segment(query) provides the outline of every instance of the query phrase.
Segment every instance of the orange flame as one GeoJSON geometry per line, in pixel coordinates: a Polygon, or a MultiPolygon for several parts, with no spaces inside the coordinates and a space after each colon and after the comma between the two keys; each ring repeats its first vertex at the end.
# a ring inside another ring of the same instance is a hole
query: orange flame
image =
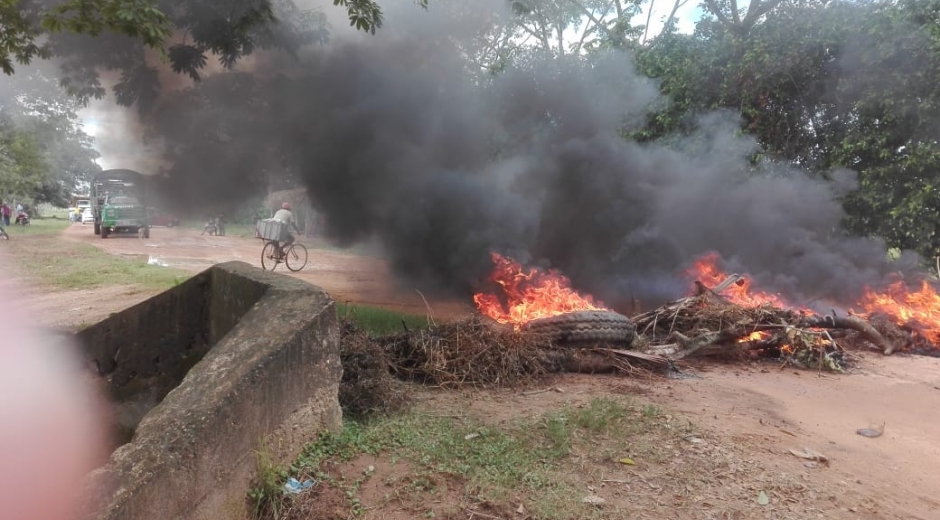
{"type": "Polygon", "coordinates": [[[768,338],[770,335],[770,333],[765,331],[756,331],[745,337],[737,341],[740,343],[758,341],[768,338]]]}
{"type": "Polygon", "coordinates": [[[585,310],[607,310],[602,303],[594,301],[593,296],[580,294],[570,288],[570,280],[559,272],[554,270],[545,271],[534,269],[527,269],[514,260],[495,253],[490,253],[495,267],[489,279],[500,286],[502,294],[477,293],[472,297],[481,313],[501,323],[519,326],[532,320],[585,310]]]}
{"type": "MultiPolygon", "coordinates": [[[[732,303],[746,307],[756,307],[767,304],[782,308],[788,308],[793,307],[785,302],[780,296],[753,289],[749,278],[742,278],[723,291],[721,295],[732,303]]],[[[693,266],[686,273],[687,277],[699,281],[709,288],[713,288],[725,280],[729,275],[721,270],[717,265],[718,255],[714,253],[710,253],[697,260],[693,266]]]]}
{"type": "MultiPolygon", "coordinates": [[[[922,282],[918,290],[909,287],[902,280],[892,284],[885,290],[881,292],[867,288],[864,294],[857,304],[860,309],[859,314],[866,318],[876,313],[885,314],[894,324],[915,332],[935,346],[940,345],[940,294],[935,287],[926,281],[922,282]]],[[[794,307],[778,295],[753,289],[749,279],[744,278],[723,291],[721,295],[733,303],[743,306],[752,307],[768,304],[779,308],[790,309],[794,307]]],[[[726,279],[729,275],[717,267],[718,254],[709,254],[699,259],[686,273],[687,277],[700,281],[708,287],[714,287],[726,279]]],[[[753,341],[759,339],[755,333],[740,341],[753,341]]],[[[799,309],[802,313],[815,314],[811,309],[799,309]]],[[[787,351],[793,347],[786,346],[781,349],[787,351]]]]}
{"type": "Polygon", "coordinates": [[[891,318],[896,324],[916,331],[934,343],[940,340],[940,297],[935,288],[926,281],[922,282],[919,290],[910,289],[902,280],[890,285],[885,291],[880,293],[868,288],[858,304],[865,314],[881,313],[891,318]]]}
{"type": "MultiPolygon", "coordinates": [[[[570,280],[558,271],[527,268],[510,258],[491,252],[494,268],[488,279],[500,288],[493,293],[479,292],[472,297],[480,312],[500,323],[513,325],[517,328],[531,320],[586,310],[608,310],[603,303],[595,301],[592,296],[580,294],[572,289],[570,280]]],[[[936,288],[925,280],[918,290],[910,288],[902,281],[897,281],[881,292],[868,288],[858,303],[860,314],[866,317],[879,313],[889,317],[896,325],[912,330],[935,345],[940,345],[940,294],[936,288]]],[[[753,288],[751,280],[745,277],[723,290],[721,295],[732,303],[747,307],[769,305],[790,310],[795,308],[779,295],[753,288]]],[[[729,277],[717,265],[718,255],[713,253],[700,258],[685,274],[688,278],[699,281],[711,289],[729,277]]],[[[769,332],[755,332],[739,341],[758,341],[769,337],[769,332]]],[[[788,351],[793,348],[786,344],[781,350],[788,351]]],[[[796,309],[811,315],[810,309],[796,309]]]]}

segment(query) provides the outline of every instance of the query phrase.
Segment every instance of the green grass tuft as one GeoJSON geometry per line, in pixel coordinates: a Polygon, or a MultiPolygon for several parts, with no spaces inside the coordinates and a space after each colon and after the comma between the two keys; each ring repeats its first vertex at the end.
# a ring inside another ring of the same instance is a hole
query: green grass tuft
{"type": "Polygon", "coordinates": [[[252,515],[255,520],[262,520],[268,518],[278,520],[282,518],[286,505],[282,487],[288,477],[287,470],[276,464],[272,459],[266,445],[262,445],[256,453],[256,467],[257,475],[255,485],[249,491],[248,496],[253,506],[252,515]]]}
{"type": "Polygon", "coordinates": [[[135,285],[150,289],[165,289],[177,285],[191,276],[188,272],[173,268],[148,265],[144,258],[123,258],[106,253],[89,244],[75,243],[50,234],[50,236],[15,237],[0,245],[8,247],[18,272],[28,277],[35,278],[40,284],[65,289],[87,289],[112,285],[135,285]]]}
{"type": "Polygon", "coordinates": [[[592,465],[618,464],[619,457],[641,455],[637,449],[644,438],[664,435],[661,421],[651,420],[644,408],[613,398],[597,398],[580,407],[567,406],[535,417],[516,420],[508,425],[496,426],[470,417],[430,415],[415,409],[400,415],[378,417],[362,422],[347,420],[341,433],[323,433],[317,441],[307,446],[284,477],[294,476],[300,480],[311,477],[346,490],[351,512],[362,506],[356,494],[362,479],[351,483],[338,479],[332,469],[361,455],[382,457],[394,464],[402,462],[409,468],[408,475],[393,477],[386,485],[397,490],[399,499],[407,496],[421,504],[421,497],[435,495],[439,483],[456,481],[463,490],[463,502],[493,504],[513,509],[523,495],[535,518],[562,520],[597,517],[598,511],[578,500],[578,482],[570,475],[587,459],[592,465]]]}
{"type": "Polygon", "coordinates": [[[141,259],[126,259],[109,255],[90,245],[84,244],[74,244],[65,251],[36,256],[35,262],[24,266],[28,274],[41,278],[45,283],[66,289],[82,289],[113,285],[139,285],[149,288],[169,288],[188,278],[190,274],[177,269],[148,265],[146,261],[141,259]]]}
{"type": "Polygon", "coordinates": [[[403,322],[411,330],[426,328],[430,325],[426,316],[405,313],[374,307],[337,303],[337,313],[341,319],[347,319],[368,333],[374,335],[382,335],[404,331],[403,322]]]}
{"type": "Polygon", "coordinates": [[[569,429],[568,419],[565,413],[560,412],[548,415],[544,418],[542,426],[547,440],[549,444],[549,453],[556,457],[567,455],[571,449],[571,433],[569,429]]]}
{"type": "Polygon", "coordinates": [[[5,228],[6,232],[11,236],[11,239],[15,240],[17,236],[41,235],[48,234],[56,234],[70,226],[70,222],[66,220],[46,218],[42,219],[31,219],[30,225],[26,226],[11,225],[5,228]]]}
{"type": "Polygon", "coordinates": [[[613,426],[617,424],[627,416],[628,411],[625,406],[616,400],[608,398],[596,398],[591,401],[587,407],[579,409],[572,415],[576,426],[596,435],[607,433],[613,426]]]}

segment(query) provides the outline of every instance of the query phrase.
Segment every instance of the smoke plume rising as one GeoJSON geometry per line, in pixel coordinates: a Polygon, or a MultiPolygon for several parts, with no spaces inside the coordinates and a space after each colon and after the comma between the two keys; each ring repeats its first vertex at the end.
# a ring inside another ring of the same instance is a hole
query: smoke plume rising
{"type": "Polygon", "coordinates": [[[264,190],[270,172],[300,180],[325,220],[327,235],[338,244],[350,244],[378,236],[396,272],[411,285],[430,291],[468,294],[490,269],[489,251],[499,251],[526,262],[560,268],[582,289],[615,306],[634,297],[651,303],[682,294],[688,285],[678,275],[694,258],[711,251],[719,252],[729,269],[752,273],[760,283],[799,303],[822,298],[851,303],[865,284],[878,284],[893,270],[911,270],[917,258],[888,263],[880,241],[845,236],[839,227],[842,214],[839,198],[855,183],[851,172],[837,171],[827,181],[781,165],[750,163],[756,142],[738,135],[738,122],[733,114],[717,113],[700,117],[697,134],[681,142],[640,144],[622,138],[623,132],[641,126],[650,110],[662,103],[655,84],[635,72],[629,55],[612,53],[590,59],[533,57],[492,78],[471,69],[466,58],[473,32],[463,25],[464,42],[446,31],[462,20],[433,12],[405,18],[390,10],[387,26],[375,38],[338,41],[310,52],[294,63],[276,58],[254,64],[252,72],[212,76],[197,87],[169,94],[149,121],[151,131],[165,140],[172,167],[168,173],[179,197],[199,205],[215,199],[237,200],[264,190]]]}

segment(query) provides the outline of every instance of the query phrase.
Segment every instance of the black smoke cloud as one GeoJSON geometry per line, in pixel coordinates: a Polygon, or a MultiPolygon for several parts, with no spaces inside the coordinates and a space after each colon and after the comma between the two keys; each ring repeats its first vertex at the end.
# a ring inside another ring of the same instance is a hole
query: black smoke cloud
{"type": "Polygon", "coordinates": [[[639,126],[652,108],[663,102],[653,82],[636,74],[627,54],[610,54],[589,60],[533,58],[491,79],[468,71],[463,48],[411,27],[403,31],[387,30],[373,39],[334,43],[293,62],[260,63],[250,74],[228,74],[211,78],[195,89],[172,94],[153,116],[151,131],[168,141],[169,179],[180,197],[202,204],[213,197],[237,200],[264,189],[265,171],[282,170],[305,186],[316,208],[325,215],[327,236],[340,245],[378,237],[401,280],[430,291],[467,295],[490,270],[489,251],[498,251],[532,264],[561,268],[581,288],[616,306],[635,297],[652,303],[684,293],[688,282],[677,275],[694,259],[710,251],[719,252],[727,269],[751,273],[759,282],[798,302],[822,299],[851,303],[865,284],[878,284],[893,270],[911,271],[918,260],[912,256],[889,264],[882,242],[845,236],[840,227],[842,212],[838,198],[853,186],[849,172],[833,172],[829,181],[772,163],[754,166],[749,160],[757,144],[737,134],[738,122],[733,115],[717,113],[701,117],[698,133],[680,142],[640,144],[622,138],[623,132],[639,126]]]}

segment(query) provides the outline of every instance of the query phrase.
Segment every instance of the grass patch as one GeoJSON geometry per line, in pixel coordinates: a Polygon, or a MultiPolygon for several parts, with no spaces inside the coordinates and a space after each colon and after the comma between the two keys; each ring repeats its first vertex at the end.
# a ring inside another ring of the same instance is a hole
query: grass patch
{"type": "Polygon", "coordinates": [[[191,274],[178,269],[147,265],[146,259],[128,259],[110,255],[89,244],[72,243],[56,237],[35,236],[19,240],[15,237],[3,246],[8,246],[19,272],[29,277],[37,278],[42,284],[64,289],[85,289],[113,285],[135,285],[156,289],[169,288],[189,278],[191,274]]]}
{"type": "Polygon", "coordinates": [[[288,478],[287,471],[272,461],[267,445],[263,444],[256,453],[256,468],[258,476],[255,487],[250,490],[248,496],[253,505],[252,515],[259,519],[266,516],[276,518],[282,518],[284,502],[278,498],[281,493],[281,487],[288,478]]]}
{"type": "Polygon", "coordinates": [[[374,307],[349,304],[337,303],[337,314],[342,319],[347,319],[361,329],[372,335],[383,335],[404,331],[403,323],[411,330],[426,328],[430,325],[426,316],[405,313],[374,307]]]}
{"type": "Polygon", "coordinates": [[[618,401],[607,399],[593,399],[587,407],[575,410],[573,414],[573,420],[575,425],[580,428],[591,434],[602,434],[608,431],[626,417],[627,411],[618,401]]]}
{"type": "Polygon", "coordinates": [[[598,517],[598,510],[580,501],[585,492],[576,479],[580,465],[619,467],[619,458],[636,455],[622,451],[641,437],[662,436],[667,429],[660,420],[651,420],[641,407],[620,399],[598,397],[582,407],[564,407],[537,417],[519,420],[508,426],[497,427],[469,417],[442,417],[413,410],[402,415],[379,417],[365,422],[347,421],[341,434],[323,434],[315,443],[308,445],[288,471],[299,480],[310,477],[342,487],[347,491],[352,512],[360,504],[355,493],[363,483],[361,477],[351,484],[337,477],[337,468],[361,455],[378,456],[395,464],[407,463],[409,474],[385,485],[401,484],[410,491],[405,495],[419,501],[411,506],[421,507],[420,498],[434,495],[437,483],[456,482],[461,490],[461,503],[466,506],[483,505],[495,512],[511,513],[522,499],[536,519],[561,520],[598,517]]]}
{"type": "Polygon", "coordinates": [[[31,220],[29,226],[23,226],[13,225],[11,217],[11,225],[4,228],[14,241],[17,236],[41,235],[48,234],[57,234],[67,228],[71,224],[66,220],[47,218],[40,219],[36,218],[31,220]]]}
{"type": "Polygon", "coordinates": [[[43,213],[36,218],[47,219],[45,218],[57,219],[61,219],[69,221],[70,215],[68,209],[56,209],[47,213],[43,213]]]}

